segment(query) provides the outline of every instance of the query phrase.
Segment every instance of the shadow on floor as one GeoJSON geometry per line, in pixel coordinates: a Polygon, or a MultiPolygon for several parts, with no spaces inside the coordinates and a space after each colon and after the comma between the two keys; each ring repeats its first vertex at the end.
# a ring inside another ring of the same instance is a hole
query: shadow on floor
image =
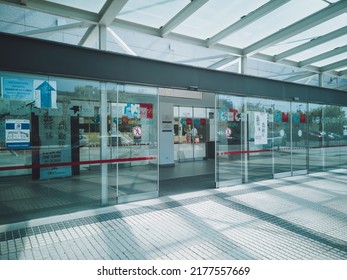
{"type": "Polygon", "coordinates": [[[215,188],[215,178],[214,174],[207,174],[205,175],[194,176],[186,177],[161,180],[160,181],[159,196],[166,196],[171,195],[191,192],[203,190],[208,189],[215,188]]]}
{"type": "Polygon", "coordinates": [[[159,196],[165,196],[185,193],[215,188],[214,160],[205,160],[204,161],[186,162],[181,163],[177,163],[172,167],[161,167],[160,169],[159,196]]]}

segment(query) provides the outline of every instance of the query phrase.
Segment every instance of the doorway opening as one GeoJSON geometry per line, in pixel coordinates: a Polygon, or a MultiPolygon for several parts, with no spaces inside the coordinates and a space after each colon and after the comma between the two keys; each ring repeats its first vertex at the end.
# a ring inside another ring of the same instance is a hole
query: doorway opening
{"type": "Polygon", "coordinates": [[[159,195],[164,196],[201,190],[215,188],[215,160],[214,156],[215,138],[215,125],[214,121],[215,103],[215,95],[211,93],[169,89],[159,89],[159,102],[160,106],[159,129],[160,138],[159,155],[160,160],[159,165],[159,195]]]}

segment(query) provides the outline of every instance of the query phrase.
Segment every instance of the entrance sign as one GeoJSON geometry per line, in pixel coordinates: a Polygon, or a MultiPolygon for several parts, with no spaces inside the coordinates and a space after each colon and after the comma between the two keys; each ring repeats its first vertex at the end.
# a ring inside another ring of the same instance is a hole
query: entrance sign
{"type": "Polygon", "coordinates": [[[57,100],[57,90],[56,81],[50,81],[34,80],[35,98],[35,106],[38,108],[52,108],[56,109],[57,107],[56,98],[57,100]]]}
{"type": "Polygon", "coordinates": [[[255,145],[266,144],[268,143],[267,135],[268,135],[267,127],[268,128],[267,124],[268,120],[267,113],[263,112],[254,112],[254,143],[255,145]]]}
{"type": "Polygon", "coordinates": [[[6,148],[9,149],[29,149],[30,147],[30,121],[25,119],[10,119],[6,121],[5,125],[6,131],[5,135],[6,139],[6,148]]]}

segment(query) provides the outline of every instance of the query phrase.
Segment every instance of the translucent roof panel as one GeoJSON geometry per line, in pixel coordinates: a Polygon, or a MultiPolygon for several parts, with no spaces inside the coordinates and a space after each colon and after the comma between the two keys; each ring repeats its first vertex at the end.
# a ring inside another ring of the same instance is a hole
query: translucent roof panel
{"type": "MultiPolygon", "coordinates": [[[[302,61],[304,60],[315,56],[332,50],[338,47],[341,47],[346,45],[347,39],[347,33],[346,35],[317,46],[306,50],[295,55],[288,57],[288,59],[295,61],[302,61]]],[[[346,54],[343,55],[345,55],[344,60],[347,56],[346,54]]]]}
{"type": "MultiPolygon", "coordinates": [[[[322,60],[318,62],[311,64],[318,67],[322,67],[326,65],[330,65],[329,64],[344,60],[345,58],[346,60],[346,54],[339,54],[341,55],[337,55],[332,57],[328,59],[322,60]]],[[[337,71],[340,69],[336,69],[337,71]]]]}
{"type": "Polygon", "coordinates": [[[156,28],[159,28],[169,21],[173,17],[183,9],[184,7],[190,3],[190,0],[150,0],[152,1],[144,0],[129,0],[117,17],[119,19],[125,20],[139,24],[156,28]]]}
{"type": "Polygon", "coordinates": [[[314,0],[292,0],[265,16],[253,23],[247,26],[238,32],[231,35],[219,43],[228,45],[232,45],[240,48],[244,48],[298,21],[322,9],[328,5],[326,2],[314,0]]]}
{"type": "MultiPolygon", "coordinates": [[[[347,56],[347,0],[183,0],[51,0],[39,1],[0,0],[0,31],[67,43],[86,47],[99,48],[99,39],[106,40],[106,50],[123,53],[127,49],[133,49],[136,54],[141,56],[214,69],[237,72],[241,69],[240,56],[245,55],[264,68],[268,67],[271,71],[282,73],[284,69],[289,71],[305,67],[304,71],[308,71],[314,74],[320,72],[347,77],[345,64],[347,56]],[[110,35],[111,31],[104,38],[98,30],[99,24],[104,24],[108,27],[112,27],[115,34],[110,35]]],[[[246,73],[262,76],[266,71],[251,71],[260,67],[247,63],[246,73]]]]}
{"type": "Polygon", "coordinates": [[[248,14],[261,6],[267,2],[266,0],[247,1],[247,5],[244,4],[244,0],[234,0],[232,1],[218,0],[209,1],[198,10],[180,25],[172,31],[173,32],[205,40],[205,39],[209,38],[237,21],[242,17],[248,14]]]}
{"type": "Polygon", "coordinates": [[[105,4],[106,0],[72,0],[74,1],[68,0],[46,0],[47,2],[51,2],[71,7],[88,11],[96,13],[99,13],[104,4],[105,4]]]}
{"type": "Polygon", "coordinates": [[[347,26],[347,14],[345,13],[316,26],[306,31],[294,36],[289,39],[282,42],[262,51],[262,53],[270,55],[275,55],[307,42],[318,37],[325,35],[334,31],[340,28],[347,26]]]}

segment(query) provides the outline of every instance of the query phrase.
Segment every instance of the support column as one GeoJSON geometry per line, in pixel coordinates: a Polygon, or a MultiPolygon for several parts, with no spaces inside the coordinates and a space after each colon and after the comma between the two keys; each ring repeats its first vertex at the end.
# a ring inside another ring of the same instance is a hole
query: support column
{"type": "MultiPolygon", "coordinates": [[[[100,160],[104,160],[107,159],[107,145],[108,137],[105,137],[108,135],[107,130],[107,98],[106,83],[101,83],[100,85],[101,89],[100,112],[100,148],[100,160]]],[[[108,165],[106,164],[101,164],[101,205],[103,206],[107,204],[108,202],[108,165]]]]}
{"type": "Polygon", "coordinates": [[[240,73],[243,74],[247,74],[247,64],[248,60],[247,56],[241,56],[240,69],[240,73]]]}
{"type": "Polygon", "coordinates": [[[107,39],[107,35],[106,37],[107,30],[105,25],[99,25],[99,49],[102,50],[106,50],[107,39]]]}
{"type": "Polygon", "coordinates": [[[319,87],[323,87],[324,85],[324,74],[323,73],[319,73],[319,87]]]}

